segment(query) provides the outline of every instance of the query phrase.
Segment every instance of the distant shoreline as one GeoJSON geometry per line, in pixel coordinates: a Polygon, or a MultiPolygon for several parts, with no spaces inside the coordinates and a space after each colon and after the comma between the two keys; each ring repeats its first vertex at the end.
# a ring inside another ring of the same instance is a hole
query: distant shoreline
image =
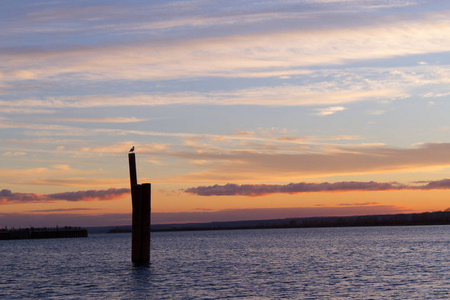
{"type": "MultiPolygon", "coordinates": [[[[351,227],[374,226],[406,226],[429,225],[450,225],[450,211],[440,211],[436,212],[431,212],[404,214],[384,215],[349,216],[339,217],[317,217],[276,219],[266,220],[233,221],[225,222],[194,223],[174,224],[159,224],[151,225],[151,232],[179,231],[222,230],[253,229],[290,228],[308,228],[331,227],[351,227]]],[[[132,232],[131,226],[103,227],[106,233],[117,233],[132,232]]],[[[95,231],[92,227],[90,230],[95,231]]]]}

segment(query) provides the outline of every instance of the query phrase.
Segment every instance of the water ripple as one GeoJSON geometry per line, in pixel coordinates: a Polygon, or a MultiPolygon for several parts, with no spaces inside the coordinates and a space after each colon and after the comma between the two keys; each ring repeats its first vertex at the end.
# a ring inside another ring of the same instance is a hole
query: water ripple
{"type": "Polygon", "coordinates": [[[185,299],[361,299],[450,299],[450,226],[429,226],[425,227],[388,227],[296,229],[153,233],[152,238],[152,264],[148,266],[133,266],[130,261],[130,234],[92,235],[86,239],[32,240],[0,241],[2,260],[0,267],[0,299],[7,299],[185,299]]]}

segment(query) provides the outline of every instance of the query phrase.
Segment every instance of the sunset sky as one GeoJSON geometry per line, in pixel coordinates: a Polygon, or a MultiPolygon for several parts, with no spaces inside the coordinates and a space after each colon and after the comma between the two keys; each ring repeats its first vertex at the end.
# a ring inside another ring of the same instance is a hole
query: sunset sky
{"type": "Polygon", "coordinates": [[[131,223],[127,151],[135,145],[139,183],[152,183],[152,223],[173,223],[417,212],[446,210],[450,205],[450,1],[384,0],[222,1],[208,0],[186,1],[28,1],[4,0],[0,5],[0,227],[126,225],[131,223]]]}

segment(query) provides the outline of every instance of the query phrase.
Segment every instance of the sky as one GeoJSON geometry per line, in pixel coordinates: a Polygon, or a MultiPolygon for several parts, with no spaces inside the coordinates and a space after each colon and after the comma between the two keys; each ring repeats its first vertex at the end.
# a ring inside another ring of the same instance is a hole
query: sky
{"type": "Polygon", "coordinates": [[[128,150],[135,145],[138,183],[152,183],[152,224],[268,219],[298,217],[410,213],[450,209],[450,107],[450,1],[402,0],[205,1],[113,1],[5,0],[0,2],[0,195],[0,227],[127,225],[131,223],[131,202],[129,189],[128,150]]]}

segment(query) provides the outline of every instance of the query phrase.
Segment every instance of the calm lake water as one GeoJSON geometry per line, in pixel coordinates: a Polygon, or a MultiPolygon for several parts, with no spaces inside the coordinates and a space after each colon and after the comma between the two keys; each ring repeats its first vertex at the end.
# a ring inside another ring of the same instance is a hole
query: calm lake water
{"type": "Polygon", "coordinates": [[[152,263],[150,267],[134,267],[130,261],[131,234],[90,234],[90,238],[0,241],[0,299],[88,299],[273,299],[444,299],[450,299],[450,226],[419,226],[415,227],[376,227],[251,230],[152,233],[152,263]]]}

